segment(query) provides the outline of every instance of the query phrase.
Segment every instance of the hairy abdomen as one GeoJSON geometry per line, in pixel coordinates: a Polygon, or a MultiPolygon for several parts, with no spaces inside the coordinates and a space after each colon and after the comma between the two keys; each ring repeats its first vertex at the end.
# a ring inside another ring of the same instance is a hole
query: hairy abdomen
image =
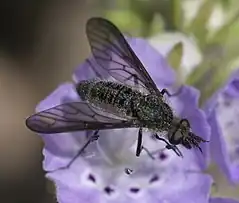
{"type": "Polygon", "coordinates": [[[126,116],[134,116],[134,106],[132,101],[136,101],[134,100],[142,96],[141,93],[131,88],[118,83],[113,82],[109,81],[83,81],[78,84],[76,88],[78,93],[81,97],[83,100],[87,100],[88,101],[92,104],[100,108],[105,109],[110,109],[111,112],[117,112],[122,114],[126,116]]]}

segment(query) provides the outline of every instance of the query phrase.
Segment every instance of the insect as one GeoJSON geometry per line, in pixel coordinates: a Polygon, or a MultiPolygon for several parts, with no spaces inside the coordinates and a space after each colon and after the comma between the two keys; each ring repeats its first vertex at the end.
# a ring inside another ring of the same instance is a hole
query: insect
{"type": "Polygon", "coordinates": [[[178,150],[177,145],[181,144],[188,149],[195,147],[202,151],[199,144],[207,141],[191,132],[190,124],[187,119],[175,116],[171,108],[164,100],[164,95],[173,96],[165,89],[159,90],[146,70],[118,28],[108,20],[99,17],[95,17],[88,20],[86,27],[86,32],[94,59],[98,63],[95,67],[89,59],[87,61],[96,74],[98,79],[81,81],[75,85],[76,90],[83,101],[62,104],[35,114],[31,116],[26,120],[26,124],[29,129],[36,132],[45,134],[89,130],[95,131],[72,161],[81,154],[88,144],[99,138],[98,130],[132,128],[139,128],[137,141],[136,156],[140,156],[141,151],[144,150],[150,154],[142,144],[143,127],[152,130],[155,138],[166,143],[166,148],[174,150],[178,156],[182,156],[181,152],[178,150]],[[167,132],[166,138],[157,134],[159,132],[167,132]]]}

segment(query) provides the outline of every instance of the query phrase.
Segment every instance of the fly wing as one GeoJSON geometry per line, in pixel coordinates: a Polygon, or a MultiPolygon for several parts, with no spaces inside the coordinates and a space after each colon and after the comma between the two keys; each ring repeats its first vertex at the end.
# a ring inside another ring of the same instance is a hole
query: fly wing
{"type": "MultiPolygon", "coordinates": [[[[88,20],[86,27],[86,32],[94,59],[95,59],[101,70],[97,72],[96,67],[92,67],[96,74],[102,78],[107,74],[112,77],[117,81],[134,87],[137,83],[139,87],[144,89],[148,93],[161,94],[156,85],[153,81],[151,77],[146,70],[143,65],[127,42],[123,35],[116,26],[109,21],[102,18],[96,17],[88,20]]],[[[91,62],[88,60],[89,64],[91,62]]],[[[90,64],[91,66],[94,64],[90,64]]]]}
{"type": "Polygon", "coordinates": [[[89,130],[94,130],[122,128],[134,127],[132,121],[124,118],[119,117],[110,113],[97,108],[93,106],[86,102],[74,102],[70,103],[65,103],[43,111],[35,114],[31,116],[26,120],[26,124],[29,129],[38,133],[50,134],[53,133],[59,133],[76,131],[89,130]]]}

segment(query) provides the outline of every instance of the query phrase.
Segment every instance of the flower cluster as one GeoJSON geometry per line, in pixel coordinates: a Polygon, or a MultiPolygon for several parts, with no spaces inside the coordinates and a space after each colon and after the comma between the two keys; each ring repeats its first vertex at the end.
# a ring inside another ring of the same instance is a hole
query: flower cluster
{"type": "MultiPolygon", "coordinates": [[[[48,172],[46,176],[55,183],[58,203],[94,203],[103,202],[122,203],[126,202],[175,203],[188,203],[193,202],[204,203],[236,203],[236,200],[223,198],[214,198],[210,196],[210,190],[213,181],[211,176],[202,172],[209,166],[211,148],[213,157],[230,179],[235,182],[239,180],[239,139],[236,135],[237,125],[237,99],[239,95],[239,74],[235,74],[226,86],[217,93],[208,103],[204,111],[198,107],[199,91],[192,87],[183,85],[179,95],[166,99],[176,114],[189,120],[193,132],[209,142],[201,145],[203,154],[197,149],[188,150],[182,147],[183,158],[177,156],[173,151],[165,149],[165,144],[154,139],[151,132],[144,132],[143,137],[144,146],[153,153],[155,159],[151,159],[144,150],[139,158],[135,156],[137,135],[138,129],[127,129],[101,130],[98,141],[91,143],[84,152],[68,168],[57,170],[67,165],[82,147],[91,132],[82,132],[42,135],[45,145],[43,152],[44,156],[43,169],[48,172]],[[125,169],[132,169],[132,174],[125,173],[125,169]]],[[[159,89],[166,88],[171,92],[176,90],[171,88],[175,81],[175,73],[168,65],[164,58],[145,41],[141,39],[129,38],[128,42],[156,83],[159,89]]],[[[79,95],[75,92],[74,84],[70,82],[61,85],[38,105],[37,111],[41,111],[66,102],[80,101],[79,95]]],[[[76,69],[73,76],[74,81],[77,82],[97,77],[92,69],[92,64],[96,65],[94,59],[90,58],[91,63],[86,62],[76,69]]]]}

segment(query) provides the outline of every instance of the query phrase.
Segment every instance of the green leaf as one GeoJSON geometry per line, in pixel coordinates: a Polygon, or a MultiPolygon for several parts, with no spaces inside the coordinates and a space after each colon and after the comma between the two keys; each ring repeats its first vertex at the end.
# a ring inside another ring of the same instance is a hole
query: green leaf
{"type": "Polygon", "coordinates": [[[181,0],[171,0],[163,1],[155,0],[154,3],[154,9],[156,13],[161,15],[165,25],[165,30],[168,31],[175,31],[182,30],[183,20],[183,14],[181,4],[182,3],[181,0]]]}
{"type": "Polygon", "coordinates": [[[183,52],[183,46],[182,42],[178,42],[172,49],[169,53],[167,57],[167,60],[171,67],[178,71],[179,71],[181,63],[183,52]]]}
{"type": "Polygon", "coordinates": [[[129,10],[115,10],[113,11],[109,11],[105,12],[105,17],[113,22],[123,33],[127,33],[131,34],[135,36],[139,36],[142,28],[143,24],[140,18],[133,12],[129,10]]]}
{"type": "Polygon", "coordinates": [[[207,70],[209,66],[208,60],[207,62],[204,62],[202,63],[192,71],[188,77],[187,76],[186,84],[197,87],[197,85],[196,85],[199,80],[200,82],[200,80],[207,70]]]}
{"type": "Polygon", "coordinates": [[[130,1],[129,2],[129,7],[132,12],[136,15],[137,15],[140,20],[141,20],[142,24],[141,30],[141,34],[143,37],[147,37],[149,36],[151,32],[151,28],[152,22],[154,18],[154,13],[155,15],[154,8],[152,3],[153,2],[149,0],[147,1],[132,0],[130,1]]]}
{"type": "Polygon", "coordinates": [[[230,0],[220,0],[221,5],[226,9],[230,6],[230,2],[231,4],[230,0]]]}
{"type": "Polygon", "coordinates": [[[211,16],[214,6],[216,2],[212,0],[205,0],[204,2],[199,9],[199,10],[196,16],[192,21],[189,26],[188,25],[187,31],[194,34],[194,35],[197,39],[201,48],[205,45],[208,33],[207,26],[207,24],[211,16]]]}
{"type": "Polygon", "coordinates": [[[229,20],[214,34],[210,40],[210,43],[216,43],[225,44],[228,39],[228,37],[230,33],[231,28],[235,25],[233,24],[238,24],[239,15],[239,11],[237,11],[230,20],[229,20]]]}
{"type": "Polygon", "coordinates": [[[155,15],[152,22],[151,26],[151,30],[149,34],[149,36],[153,36],[161,32],[163,32],[163,21],[160,15],[159,14],[155,14],[155,15]]]}
{"type": "Polygon", "coordinates": [[[173,12],[172,10],[173,19],[173,23],[177,29],[178,30],[182,30],[183,22],[183,16],[182,7],[181,5],[182,1],[180,0],[172,0],[172,4],[173,12]]]}

